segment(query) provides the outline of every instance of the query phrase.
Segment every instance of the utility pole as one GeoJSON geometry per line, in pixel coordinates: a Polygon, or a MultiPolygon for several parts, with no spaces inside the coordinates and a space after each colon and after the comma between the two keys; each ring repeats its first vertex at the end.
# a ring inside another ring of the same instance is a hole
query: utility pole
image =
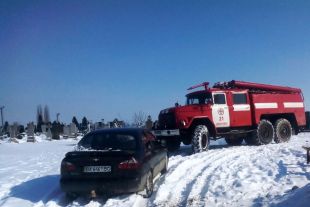
{"type": "Polygon", "coordinates": [[[1,114],[1,120],[2,126],[1,124],[2,128],[2,130],[4,125],[3,120],[3,110],[5,107],[3,105],[1,108],[0,106],[1,114]]]}
{"type": "Polygon", "coordinates": [[[59,117],[60,113],[57,113],[56,115],[57,119],[57,123],[59,123],[59,117]]]}

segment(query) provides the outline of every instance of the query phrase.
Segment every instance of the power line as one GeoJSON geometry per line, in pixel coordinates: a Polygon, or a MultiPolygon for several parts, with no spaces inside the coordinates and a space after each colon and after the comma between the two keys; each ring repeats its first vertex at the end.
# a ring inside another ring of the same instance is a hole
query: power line
{"type": "Polygon", "coordinates": [[[2,106],[1,108],[0,106],[1,114],[1,120],[2,126],[1,124],[2,128],[2,130],[4,125],[3,122],[3,110],[5,107],[6,106],[2,106]]]}

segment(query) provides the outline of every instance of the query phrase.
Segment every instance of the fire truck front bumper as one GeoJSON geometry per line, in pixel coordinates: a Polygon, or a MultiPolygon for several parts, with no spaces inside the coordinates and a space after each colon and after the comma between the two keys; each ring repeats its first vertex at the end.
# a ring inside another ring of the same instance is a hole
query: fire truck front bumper
{"type": "Polygon", "coordinates": [[[155,136],[179,136],[180,134],[180,133],[179,129],[171,129],[167,130],[154,130],[153,133],[155,136]]]}

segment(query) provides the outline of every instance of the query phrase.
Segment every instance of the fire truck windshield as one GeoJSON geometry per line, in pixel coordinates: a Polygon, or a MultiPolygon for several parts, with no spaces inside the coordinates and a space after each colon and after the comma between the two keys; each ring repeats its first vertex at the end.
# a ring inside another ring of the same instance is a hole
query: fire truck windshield
{"type": "Polygon", "coordinates": [[[201,104],[205,104],[212,103],[212,97],[211,93],[202,93],[200,94],[192,94],[187,96],[186,105],[201,104]]]}

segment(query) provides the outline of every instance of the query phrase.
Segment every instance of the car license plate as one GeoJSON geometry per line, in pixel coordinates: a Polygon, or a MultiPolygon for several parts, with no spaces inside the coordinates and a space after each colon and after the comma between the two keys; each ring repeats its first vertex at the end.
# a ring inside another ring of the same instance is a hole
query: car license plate
{"type": "Polygon", "coordinates": [[[84,172],[88,173],[99,172],[111,172],[111,166],[85,166],[84,168],[84,172]]]}

